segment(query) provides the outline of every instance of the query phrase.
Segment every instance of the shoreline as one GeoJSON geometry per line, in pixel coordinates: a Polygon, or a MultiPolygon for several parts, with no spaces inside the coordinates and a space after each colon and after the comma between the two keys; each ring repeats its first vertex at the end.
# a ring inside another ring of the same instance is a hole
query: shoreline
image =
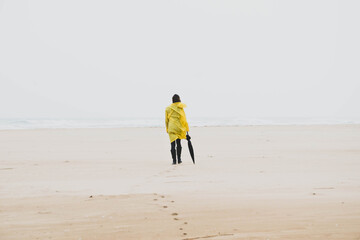
{"type": "MultiPolygon", "coordinates": [[[[326,124],[320,123],[322,124],[255,124],[233,125],[216,125],[194,126],[190,126],[190,128],[231,128],[252,127],[310,127],[333,126],[360,126],[360,123],[342,123],[336,124],[332,123],[326,124]]],[[[86,129],[90,129],[88,130],[95,129],[134,129],[139,128],[143,129],[150,128],[165,128],[165,124],[164,126],[132,126],[110,127],[62,127],[56,128],[58,127],[40,128],[27,128],[1,129],[0,127],[0,131],[25,130],[65,130],[86,129]]]]}

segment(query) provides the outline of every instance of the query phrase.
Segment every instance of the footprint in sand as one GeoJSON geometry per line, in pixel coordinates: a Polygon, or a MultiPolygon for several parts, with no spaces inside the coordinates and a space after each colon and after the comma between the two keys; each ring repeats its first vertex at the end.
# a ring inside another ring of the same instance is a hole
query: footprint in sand
{"type": "MultiPolygon", "coordinates": [[[[157,197],[152,199],[154,200],[152,201],[156,201],[164,199],[165,201],[165,196],[163,195],[159,195],[156,193],[152,194],[157,197]],[[157,198],[160,197],[160,199],[157,198]]],[[[174,212],[173,213],[172,211],[171,216],[173,216],[173,220],[175,221],[179,221],[180,219],[178,218],[179,214],[180,213],[174,212]]],[[[158,206],[161,207],[164,209],[168,209],[170,207],[166,205],[161,205],[163,206],[158,206]]],[[[184,231],[184,229],[185,228],[181,227],[180,226],[179,231],[184,231]]],[[[168,200],[167,202],[175,203],[175,201],[173,200],[168,200]]],[[[183,236],[187,235],[187,233],[182,233],[183,236]]],[[[184,225],[188,224],[187,222],[183,222],[184,225]]]]}
{"type": "MultiPolygon", "coordinates": [[[[178,216],[178,213],[173,213],[170,215],[174,216],[178,216]]],[[[179,218],[174,217],[176,218],[172,218],[176,221],[180,220],[179,219],[179,218]]]]}

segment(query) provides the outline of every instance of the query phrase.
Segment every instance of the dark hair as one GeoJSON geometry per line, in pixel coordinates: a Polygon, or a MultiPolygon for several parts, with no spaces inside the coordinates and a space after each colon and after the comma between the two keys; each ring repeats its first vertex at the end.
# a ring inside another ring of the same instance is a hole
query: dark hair
{"type": "Polygon", "coordinates": [[[179,95],[175,94],[174,95],[172,98],[173,103],[180,102],[181,102],[180,97],[179,95]]]}

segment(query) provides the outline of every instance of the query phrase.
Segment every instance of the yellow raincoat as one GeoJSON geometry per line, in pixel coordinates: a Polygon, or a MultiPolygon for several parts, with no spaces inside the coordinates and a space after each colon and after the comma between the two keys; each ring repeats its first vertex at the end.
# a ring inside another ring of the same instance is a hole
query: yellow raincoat
{"type": "Polygon", "coordinates": [[[175,141],[177,139],[186,139],[186,132],[189,131],[189,127],[186,118],[185,114],[184,109],[186,105],[180,102],[176,102],[167,107],[165,113],[165,120],[166,130],[169,135],[170,141],[171,142],[175,141]]]}

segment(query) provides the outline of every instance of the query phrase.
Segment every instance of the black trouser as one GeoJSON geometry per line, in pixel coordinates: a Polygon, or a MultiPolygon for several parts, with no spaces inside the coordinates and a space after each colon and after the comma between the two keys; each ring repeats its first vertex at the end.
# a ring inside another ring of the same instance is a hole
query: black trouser
{"type": "Polygon", "coordinates": [[[171,142],[171,152],[173,160],[173,164],[176,164],[176,155],[177,153],[177,157],[178,163],[181,163],[181,152],[182,148],[181,143],[181,139],[176,139],[175,141],[171,142]],[[175,147],[176,144],[176,149],[175,147]]]}

